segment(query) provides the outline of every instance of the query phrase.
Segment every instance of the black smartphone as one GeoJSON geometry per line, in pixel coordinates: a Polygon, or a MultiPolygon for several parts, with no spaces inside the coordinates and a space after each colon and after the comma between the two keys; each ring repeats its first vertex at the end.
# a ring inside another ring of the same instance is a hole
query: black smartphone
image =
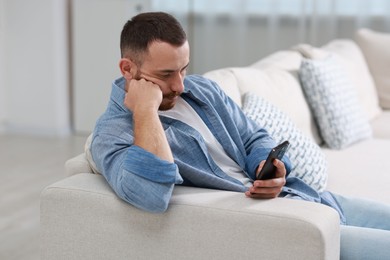
{"type": "Polygon", "coordinates": [[[269,154],[263,167],[257,177],[258,180],[265,180],[275,178],[276,168],[273,164],[274,159],[279,159],[280,161],[287,150],[290,144],[288,141],[285,141],[280,144],[274,148],[273,148],[269,154]]]}

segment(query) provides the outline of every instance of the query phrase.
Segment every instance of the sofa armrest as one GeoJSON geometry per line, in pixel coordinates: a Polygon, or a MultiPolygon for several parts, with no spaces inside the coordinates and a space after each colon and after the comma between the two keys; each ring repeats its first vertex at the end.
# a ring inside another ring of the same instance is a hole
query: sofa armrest
{"type": "Polygon", "coordinates": [[[113,192],[101,175],[89,174],[76,174],[45,188],[41,195],[41,259],[241,259],[250,258],[273,259],[338,259],[340,246],[338,214],[332,209],[323,205],[286,199],[259,200],[249,199],[242,193],[187,187],[176,187],[167,212],[160,214],[152,214],[139,210],[119,199],[113,192]]]}
{"type": "Polygon", "coordinates": [[[93,173],[93,172],[86,158],[86,154],[84,153],[82,153],[70,159],[65,162],[65,171],[68,176],[77,175],[75,174],[84,173],[93,173]]]}

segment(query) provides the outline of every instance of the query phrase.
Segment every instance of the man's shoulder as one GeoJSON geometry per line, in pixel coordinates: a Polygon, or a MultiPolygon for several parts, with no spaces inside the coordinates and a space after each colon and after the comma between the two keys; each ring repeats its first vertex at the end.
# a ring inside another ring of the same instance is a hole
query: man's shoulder
{"type": "Polygon", "coordinates": [[[200,84],[211,84],[211,81],[203,76],[201,75],[194,74],[192,75],[187,75],[184,80],[185,83],[200,84]]]}
{"type": "Polygon", "coordinates": [[[202,92],[206,91],[207,92],[212,91],[210,92],[215,92],[215,90],[219,89],[219,88],[216,83],[211,80],[200,75],[189,75],[185,77],[184,83],[186,90],[195,91],[197,90],[202,92]]]}

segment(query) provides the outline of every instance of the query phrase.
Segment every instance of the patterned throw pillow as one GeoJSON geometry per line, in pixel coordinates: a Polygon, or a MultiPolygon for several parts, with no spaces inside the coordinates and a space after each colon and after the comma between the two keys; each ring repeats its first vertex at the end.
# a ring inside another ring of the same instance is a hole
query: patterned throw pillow
{"type": "Polygon", "coordinates": [[[326,144],[332,149],[342,149],[357,141],[370,137],[372,134],[371,128],[359,103],[358,97],[354,87],[339,64],[336,56],[332,55],[324,59],[318,60],[303,59],[299,73],[302,86],[309,104],[312,110],[322,136],[326,144]]]}
{"type": "Polygon", "coordinates": [[[288,116],[275,106],[264,99],[252,93],[246,93],[244,97],[242,110],[247,116],[265,129],[274,139],[278,144],[287,139],[290,143],[290,147],[286,153],[292,164],[292,170],[289,176],[296,176],[315,189],[320,192],[324,191],[327,181],[327,164],[325,156],[318,145],[299,130],[288,116]]]}

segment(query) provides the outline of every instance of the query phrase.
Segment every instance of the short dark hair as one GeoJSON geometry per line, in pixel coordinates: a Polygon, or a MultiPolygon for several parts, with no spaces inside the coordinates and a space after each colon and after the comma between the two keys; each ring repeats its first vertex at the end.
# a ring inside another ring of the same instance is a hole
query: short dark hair
{"type": "Polygon", "coordinates": [[[142,13],[135,16],[125,24],[122,30],[120,41],[121,57],[131,56],[129,58],[135,59],[134,62],[140,63],[142,58],[141,55],[147,51],[150,44],[155,41],[160,41],[168,43],[174,46],[182,46],[187,40],[186,34],[180,24],[172,15],[162,12],[150,12],[146,13],[142,13]]]}

